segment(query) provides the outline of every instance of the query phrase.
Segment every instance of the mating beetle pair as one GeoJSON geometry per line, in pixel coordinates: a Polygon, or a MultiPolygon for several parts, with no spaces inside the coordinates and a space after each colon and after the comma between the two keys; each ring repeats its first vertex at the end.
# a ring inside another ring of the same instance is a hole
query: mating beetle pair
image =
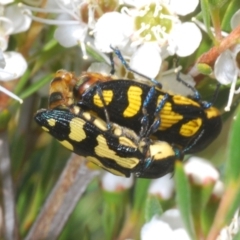
{"type": "Polygon", "coordinates": [[[194,98],[168,94],[155,85],[151,85],[131,80],[114,79],[110,76],[105,76],[98,73],[85,73],[78,77],[67,71],[59,70],[51,84],[49,102],[50,110],[40,110],[35,117],[36,121],[40,125],[69,149],[93,162],[114,174],[128,176],[133,172],[137,177],[154,178],[160,177],[173,170],[176,159],[182,160],[184,154],[201,150],[214,140],[221,130],[221,118],[217,109],[194,98]]]}

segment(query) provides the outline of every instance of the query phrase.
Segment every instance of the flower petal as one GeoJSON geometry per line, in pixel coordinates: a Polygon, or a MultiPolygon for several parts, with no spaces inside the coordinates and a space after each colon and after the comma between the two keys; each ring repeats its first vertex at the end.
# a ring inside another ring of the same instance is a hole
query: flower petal
{"type": "MultiPolygon", "coordinates": [[[[175,94],[180,94],[186,96],[193,95],[193,90],[186,86],[181,82],[177,81],[177,79],[176,72],[172,71],[172,73],[161,76],[161,77],[159,80],[161,83],[163,87],[163,90],[174,93],[175,94]]],[[[190,85],[194,87],[196,83],[195,82],[193,78],[188,74],[185,74],[181,73],[180,76],[180,78],[190,85]]]]}
{"type": "Polygon", "coordinates": [[[107,191],[112,192],[122,191],[126,189],[129,189],[133,184],[133,178],[132,176],[128,178],[124,177],[116,176],[108,172],[104,174],[101,181],[103,189],[107,191]]]}
{"type": "Polygon", "coordinates": [[[231,51],[229,50],[227,50],[220,54],[220,55],[217,59],[214,66],[214,74],[218,82],[225,85],[229,84],[233,82],[233,80],[237,78],[238,71],[235,60],[231,51]]]}
{"type": "Polygon", "coordinates": [[[5,68],[6,64],[6,62],[4,58],[3,52],[2,52],[0,48],[0,68],[5,68]]]}
{"type": "Polygon", "coordinates": [[[189,240],[191,240],[186,230],[182,228],[181,229],[177,229],[174,231],[173,232],[173,239],[189,240]]]}
{"type": "Polygon", "coordinates": [[[94,62],[94,64],[93,62],[87,70],[89,72],[95,72],[107,75],[109,75],[111,71],[111,67],[107,64],[102,62],[94,62]]]}
{"type": "Polygon", "coordinates": [[[14,34],[28,30],[32,21],[30,17],[27,15],[31,15],[31,11],[27,9],[22,9],[15,4],[16,5],[11,5],[6,7],[5,10],[5,16],[9,18],[13,23],[13,32],[14,34]],[[27,12],[27,14],[25,13],[23,13],[23,11],[27,12]]]}
{"type": "Polygon", "coordinates": [[[208,162],[204,159],[199,157],[197,157],[193,156],[195,157],[190,157],[186,164],[185,163],[184,169],[187,175],[190,175],[194,183],[199,185],[203,185],[215,182],[219,179],[219,174],[217,170],[208,162]]]}
{"type": "Polygon", "coordinates": [[[10,3],[14,2],[14,0],[0,0],[0,4],[2,5],[6,5],[10,3]]]}
{"type": "Polygon", "coordinates": [[[9,35],[2,35],[0,32],[0,48],[3,52],[4,51],[7,49],[8,45],[8,43],[9,35]]]}
{"type": "Polygon", "coordinates": [[[86,24],[80,24],[79,22],[79,25],[70,25],[60,26],[55,30],[54,34],[54,38],[63,46],[67,48],[70,47],[77,45],[80,41],[83,41],[87,33],[87,30],[88,28],[86,24]]]}
{"type": "Polygon", "coordinates": [[[141,240],[157,240],[161,239],[166,240],[164,239],[172,240],[172,236],[173,232],[169,225],[155,217],[153,217],[151,221],[145,224],[144,225],[141,230],[141,240]]]}
{"type": "Polygon", "coordinates": [[[231,28],[234,29],[240,25],[240,9],[235,13],[234,14],[231,19],[231,28]]]}
{"type": "Polygon", "coordinates": [[[168,223],[171,228],[172,229],[174,230],[180,228],[184,228],[184,223],[183,223],[179,209],[170,209],[166,211],[161,215],[160,220],[164,221],[164,222],[168,223]]]}
{"type": "Polygon", "coordinates": [[[185,57],[190,55],[198,48],[200,43],[202,39],[202,35],[200,30],[199,29],[196,25],[196,24],[190,22],[186,22],[184,23],[179,25],[175,28],[171,34],[171,41],[169,45],[171,45],[173,42],[176,47],[176,54],[181,57],[185,57]]]}
{"type": "Polygon", "coordinates": [[[170,5],[175,13],[179,15],[185,16],[186,15],[194,11],[198,5],[199,4],[199,0],[180,0],[182,1],[176,0],[170,0],[170,5]]]}
{"type": "Polygon", "coordinates": [[[15,52],[11,51],[13,52],[5,52],[3,53],[6,63],[6,65],[3,72],[2,70],[0,73],[0,80],[3,81],[8,81],[16,79],[22,76],[26,70],[27,68],[27,63],[26,61],[20,53],[15,52]]]}
{"type": "Polygon", "coordinates": [[[94,33],[95,41],[95,45],[97,49],[103,52],[111,52],[112,50],[111,51],[110,45],[114,46],[112,47],[117,47],[121,49],[129,42],[129,38],[131,34],[133,31],[133,25],[130,17],[126,16],[128,15],[121,14],[117,12],[110,12],[102,15],[97,22],[95,26],[94,33]]]}
{"type": "MultiPolygon", "coordinates": [[[[144,43],[143,45],[139,47],[137,51],[133,54],[131,58],[130,63],[131,68],[132,68],[138,72],[147,76],[147,77],[154,78],[158,75],[162,63],[162,59],[160,54],[160,50],[156,43],[144,43]]],[[[137,79],[140,76],[136,76],[137,79]]]]}
{"type": "Polygon", "coordinates": [[[151,184],[148,191],[150,195],[157,195],[161,197],[159,198],[166,200],[171,198],[173,194],[174,186],[174,182],[172,177],[171,179],[172,174],[168,174],[158,179],[152,180],[151,184]]]}

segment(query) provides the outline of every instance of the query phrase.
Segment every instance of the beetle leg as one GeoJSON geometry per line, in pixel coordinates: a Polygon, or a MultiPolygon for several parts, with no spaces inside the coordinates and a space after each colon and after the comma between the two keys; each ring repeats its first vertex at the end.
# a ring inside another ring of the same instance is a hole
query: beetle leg
{"type": "Polygon", "coordinates": [[[112,127],[112,123],[110,121],[109,112],[108,114],[106,103],[103,96],[102,91],[102,90],[99,85],[98,83],[97,85],[97,92],[102,102],[103,106],[103,108],[106,120],[108,130],[109,128],[109,131],[112,127]]]}
{"type": "Polygon", "coordinates": [[[115,48],[114,49],[111,45],[110,47],[114,52],[118,58],[119,58],[121,62],[127,70],[140,76],[150,81],[155,85],[160,88],[162,88],[162,84],[155,79],[153,78],[151,78],[131,68],[122,55],[119,49],[115,48]]]}

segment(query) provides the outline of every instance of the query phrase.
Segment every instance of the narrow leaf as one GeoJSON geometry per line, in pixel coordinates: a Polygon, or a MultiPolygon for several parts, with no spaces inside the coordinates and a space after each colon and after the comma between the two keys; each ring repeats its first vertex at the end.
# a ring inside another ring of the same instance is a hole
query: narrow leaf
{"type": "Polygon", "coordinates": [[[163,210],[160,204],[159,199],[158,197],[154,196],[148,196],[147,201],[146,199],[145,216],[145,221],[148,222],[152,219],[152,217],[156,215],[160,216],[163,212],[163,210]]]}
{"type": "Polygon", "coordinates": [[[231,182],[231,181],[235,182],[235,181],[239,180],[240,176],[240,170],[239,172],[240,166],[240,147],[239,143],[240,127],[240,106],[236,109],[236,113],[233,119],[233,122],[229,137],[228,147],[226,167],[226,182],[231,182]]]}
{"type": "Polygon", "coordinates": [[[38,81],[34,83],[22,93],[20,94],[20,98],[24,99],[28,97],[35,92],[45,85],[45,84],[50,83],[51,79],[53,78],[53,74],[50,74],[42,78],[38,81]]]}
{"type": "Polygon", "coordinates": [[[196,235],[194,229],[193,220],[191,212],[191,197],[190,188],[187,177],[184,172],[182,163],[181,162],[177,162],[175,166],[175,176],[174,176],[176,187],[177,196],[176,197],[177,203],[187,230],[191,238],[192,239],[196,239],[196,235]]]}

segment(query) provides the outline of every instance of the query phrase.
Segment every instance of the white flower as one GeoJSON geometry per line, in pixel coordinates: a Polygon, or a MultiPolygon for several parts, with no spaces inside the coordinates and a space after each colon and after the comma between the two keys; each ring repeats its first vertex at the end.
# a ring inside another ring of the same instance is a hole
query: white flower
{"type": "Polygon", "coordinates": [[[237,57],[240,53],[240,45],[236,45],[234,49],[231,51],[227,49],[227,50],[220,54],[215,63],[214,68],[214,74],[217,80],[222,84],[226,85],[231,84],[231,85],[228,102],[226,108],[225,106],[225,111],[229,111],[231,106],[234,94],[235,94],[239,93],[239,89],[235,90],[237,79],[239,75],[240,77],[240,70],[238,66],[238,61],[237,63],[238,57],[237,57]]]}
{"type": "Polygon", "coordinates": [[[153,1],[147,1],[143,0],[139,1],[131,1],[129,0],[124,2],[133,6],[132,8],[122,8],[121,13],[105,13],[98,21],[94,29],[95,45],[99,50],[109,52],[110,50],[109,46],[111,45],[118,48],[124,53],[129,52],[127,48],[137,48],[133,55],[129,54],[130,60],[130,67],[131,67],[138,72],[152,78],[156,77],[159,72],[163,60],[170,55],[176,54],[181,57],[190,55],[196,50],[200,43],[202,37],[200,31],[194,23],[186,22],[182,24],[177,15],[177,11],[184,15],[191,12],[196,8],[198,1],[192,1],[191,5],[188,0],[181,1],[181,7],[179,7],[179,1],[165,1],[161,0],[153,1]]]}
{"type": "MultiPolygon", "coordinates": [[[[0,51],[0,81],[9,81],[14,80],[19,77],[22,76],[25,71],[27,67],[27,64],[25,60],[22,56],[22,55],[16,52],[8,52],[2,53],[2,51],[0,51]]],[[[20,98],[5,88],[1,86],[0,87],[0,91],[13,98],[21,103],[24,102],[20,98]]]]}
{"type": "Polygon", "coordinates": [[[149,188],[148,193],[152,195],[156,195],[160,197],[162,199],[166,200],[171,198],[173,194],[174,188],[174,182],[172,176],[172,174],[168,174],[160,178],[153,180],[152,181],[149,188]]]}
{"type": "MultiPolygon", "coordinates": [[[[0,16],[0,24],[1,22],[0,32],[0,81],[9,81],[17,79],[23,75],[27,68],[27,62],[20,53],[14,52],[1,52],[7,49],[8,43],[9,35],[14,34],[28,30],[30,26],[31,22],[31,18],[24,14],[22,10],[15,4],[7,6],[3,5],[12,2],[10,1],[1,1],[1,10],[5,15],[0,16]]],[[[17,96],[8,90],[1,86],[0,87],[0,91],[6,94],[22,103],[22,99],[17,96]]],[[[31,12],[27,9],[28,15],[31,15],[31,12]]]]}
{"type": "Polygon", "coordinates": [[[3,54],[6,64],[4,71],[0,72],[0,81],[8,81],[16,79],[22,76],[26,70],[27,68],[27,63],[26,61],[20,53],[15,52],[11,51],[13,52],[4,52],[3,54]]]}
{"type": "Polygon", "coordinates": [[[214,186],[212,194],[213,195],[219,199],[223,196],[224,192],[225,188],[224,190],[224,185],[222,181],[218,180],[217,181],[214,186]]]}
{"type": "Polygon", "coordinates": [[[2,5],[6,5],[10,3],[14,2],[14,0],[0,0],[0,4],[2,5]]]}
{"type": "MultiPolygon", "coordinates": [[[[225,111],[229,111],[231,106],[234,95],[240,93],[240,88],[237,90],[235,89],[236,85],[237,79],[240,75],[240,67],[239,69],[240,64],[239,60],[240,52],[240,44],[237,44],[232,50],[228,49],[221,53],[215,62],[214,69],[214,75],[218,82],[225,85],[231,84],[230,92],[229,95],[228,102],[225,108],[225,111]]],[[[232,16],[231,21],[231,25],[232,29],[233,29],[240,24],[240,10],[239,10],[232,16]]]]}
{"type": "Polygon", "coordinates": [[[84,41],[88,29],[87,25],[83,23],[79,23],[78,25],[63,26],[59,26],[55,31],[54,34],[54,38],[63,46],[67,48],[67,47],[71,47],[76,45],[84,41]]]}
{"type": "Polygon", "coordinates": [[[116,176],[110,173],[106,172],[103,176],[101,180],[102,186],[104,190],[112,192],[122,191],[131,187],[132,187],[133,183],[133,178],[132,176],[129,178],[124,177],[116,176]]]}
{"type": "MultiPolygon", "coordinates": [[[[144,44],[140,46],[136,52],[132,55],[129,65],[130,65],[132,69],[140,69],[142,70],[138,72],[144,73],[142,69],[145,69],[144,74],[149,77],[152,78],[156,77],[159,72],[162,62],[161,53],[160,55],[160,50],[156,42],[150,42],[144,44]]],[[[135,76],[136,78],[139,76],[135,76]]]]}
{"type": "Polygon", "coordinates": [[[176,14],[184,16],[194,11],[198,5],[199,4],[199,0],[186,0],[182,1],[176,0],[171,0],[170,3],[169,3],[176,14]]]}
{"type": "Polygon", "coordinates": [[[187,175],[189,175],[195,184],[202,185],[215,183],[219,178],[219,174],[217,170],[208,162],[206,160],[199,157],[195,157],[196,156],[189,158],[189,159],[184,166],[184,169],[187,175]]]}
{"type": "MultiPolygon", "coordinates": [[[[34,16],[30,16],[33,20],[47,24],[56,25],[58,26],[54,34],[55,39],[64,47],[71,47],[77,45],[81,46],[83,53],[85,59],[86,57],[86,52],[85,48],[84,41],[86,37],[88,28],[92,23],[85,23],[82,18],[82,7],[88,2],[84,0],[78,0],[72,1],[63,0],[59,1],[49,1],[45,9],[37,8],[24,5],[20,5],[27,10],[29,9],[36,12],[41,12],[52,13],[56,15],[54,19],[47,19],[41,18],[34,16]]],[[[89,7],[89,19],[94,14],[94,10],[89,7]]]]}
{"type": "Polygon", "coordinates": [[[95,45],[98,50],[105,52],[111,52],[110,45],[114,47],[118,47],[119,49],[123,49],[129,41],[130,36],[133,32],[133,24],[130,17],[124,14],[122,14],[118,12],[110,12],[102,15],[97,22],[94,31],[93,30],[95,41],[95,45]]]}
{"type": "Polygon", "coordinates": [[[147,223],[142,227],[141,232],[141,240],[173,240],[177,239],[186,240],[190,240],[190,238],[187,233],[183,226],[179,211],[175,209],[172,209],[167,211],[160,217],[153,217],[150,222],[147,223]]]}
{"type": "MultiPolygon", "coordinates": [[[[5,9],[1,11],[5,12],[4,13],[4,15],[0,17],[1,28],[0,31],[0,47],[3,51],[7,49],[8,45],[8,43],[9,35],[14,34],[25,31],[29,28],[31,23],[31,19],[23,13],[23,11],[15,4],[7,6],[3,8],[5,9]]],[[[31,15],[31,13],[28,9],[28,14],[31,15]]]]}
{"type": "Polygon", "coordinates": [[[27,16],[26,13],[25,15],[23,9],[19,8],[18,5],[14,4],[15,5],[12,5],[5,7],[4,13],[5,17],[11,20],[12,27],[12,31],[8,34],[14,34],[27,31],[28,30],[30,26],[32,21],[30,17],[28,15],[32,15],[30,10],[27,10],[28,14],[27,16]]]}
{"type": "Polygon", "coordinates": [[[202,35],[198,27],[193,23],[189,22],[185,22],[180,25],[174,29],[171,35],[171,39],[168,41],[172,43],[170,44],[168,48],[170,53],[173,55],[175,52],[178,56],[182,57],[185,57],[190,55],[197,49],[200,44],[202,37],[202,35]],[[175,51],[170,51],[172,47],[175,51]]]}

